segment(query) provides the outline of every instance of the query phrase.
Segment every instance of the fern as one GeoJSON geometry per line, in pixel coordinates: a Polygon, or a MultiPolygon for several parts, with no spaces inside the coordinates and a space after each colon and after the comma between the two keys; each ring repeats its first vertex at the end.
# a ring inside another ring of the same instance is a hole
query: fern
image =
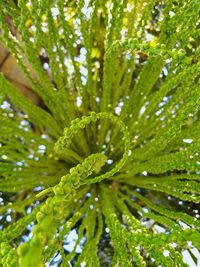
{"type": "Polygon", "coordinates": [[[200,94],[199,71],[200,4],[198,0],[161,1],[157,0],[141,1],[116,0],[112,1],[61,1],[29,0],[11,1],[1,0],[0,5],[0,38],[2,46],[17,63],[12,67],[23,76],[24,86],[31,88],[32,93],[39,101],[35,103],[20,91],[20,86],[2,69],[0,77],[0,113],[1,127],[0,136],[1,154],[0,167],[1,171],[0,188],[2,192],[0,211],[1,216],[0,255],[0,267],[83,266],[189,266],[183,255],[186,251],[197,265],[198,260],[194,252],[200,250],[200,228],[198,205],[200,201],[200,163],[199,112],[200,94]],[[74,230],[78,236],[72,250],[67,249],[68,237],[74,230]]]}

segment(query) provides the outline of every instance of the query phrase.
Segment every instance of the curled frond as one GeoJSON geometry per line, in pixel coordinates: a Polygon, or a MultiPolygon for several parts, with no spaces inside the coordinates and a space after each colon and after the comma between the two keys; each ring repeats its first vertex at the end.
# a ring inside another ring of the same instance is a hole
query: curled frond
{"type": "Polygon", "coordinates": [[[116,266],[178,266],[189,266],[191,261],[198,264],[200,245],[199,203],[200,199],[200,125],[199,121],[200,85],[199,81],[200,61],[199,0],[162,1],[158,0],[141,1],[119,0],[68,1],[64,0],[47,1],[13,0],[0,0],[0,7],[0,147],[1,151],[0,162],[0,230],[0,266],[5,267],[79,266],[83,267],[116,266]],[[191,255],[189,260],[184,256],[191,255]]]}

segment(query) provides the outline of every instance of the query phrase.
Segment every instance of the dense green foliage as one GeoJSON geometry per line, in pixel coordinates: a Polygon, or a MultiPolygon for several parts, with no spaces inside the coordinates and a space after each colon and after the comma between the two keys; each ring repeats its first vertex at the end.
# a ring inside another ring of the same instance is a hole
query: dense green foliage
{"type": "Polygon", "coordinates": [[[199,119],[200,89],[199,77],[200,65],[200,4],[199,0],[116,0],[112,1],[96,0],[65,1],[61,0],[26,0],[14,1],[0,0],[0,41],[15,59],[27,82],[40,101],[34,105],[2,72],[0,76],[0,123],[1,127],[0,136],[1,159],[0,164],[0,187],[1,193],[0,220],[1,229],[0,240],[0,267],[79,266],[83,267],[108,266],[124,267],[133,266],[189,266],[183,256],[185,252],[197,263],[196,252],[200,248],[200,224],[198,210],[200,199],[200,123],[199,119]],[[76,234],[76,239],[73,249],[68,249],[69,236],[73,230],[76,234]]]}

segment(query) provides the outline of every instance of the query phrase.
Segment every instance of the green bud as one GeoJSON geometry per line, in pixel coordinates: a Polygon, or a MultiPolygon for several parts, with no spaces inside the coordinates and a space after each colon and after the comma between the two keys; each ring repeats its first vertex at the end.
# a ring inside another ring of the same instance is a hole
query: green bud
{"type": "Polygon", "coordinates": [[[45,217],[45,214],[43,212],[39,211],[36,215],[36,218],[38,222],[42,221],[45,217]]]}
{"type": "Polygon", "coordinates": [[[52,201],[53,208],[55,206],[62,206],[63,204],[64,199],[64,195],[62,196],[55,196],[52,201]]]}
{"type": "Polygon", "coordinates": [[[53,197],[48,197],[50,198],[47,198],[45,202],[47,205],[51,205],[52,203],[52,201],[53,197]]]}
{"type": "Polygon", "coordinates": [[[46,237],[44,233],[42,232],[37,233],[34,237],[33,235],[32,243],[36,246],[44,246],[46,242],[46,237]]]}
{"type": "Polygon", "coordinates": [[[20,257],[23,257],[28,251],[30,246],[29,243],[25,243],[21,244],[17,249],[17,252],[20,257]]]}
{"type": "Polygon", "coordinates": [[[52,212],[52,207],[50,205],[46,204],[45,205],[41,207],[41,212],[48,215],[49,214],[52,212]]]}
{"type": "Polygon", "coordinates": [[[56,220],[61,220],[63,217],[63,208],[58,206],[57,206],[55,207],[54,207],[53,211],[53,215],[56,220]]]}
{"type": "Polygon", "coordinates": [[[62,177],[61,180],[64,184],[65,183],[69,180],[69,175],[66,175],[62,177]]]}
{"type": "Polygon", "coordinates": [[[63,189],[60,185],[56,185],[53,189],[54,194],[57,195],[63,195],[64,194],[64,190],[63,189]]]}

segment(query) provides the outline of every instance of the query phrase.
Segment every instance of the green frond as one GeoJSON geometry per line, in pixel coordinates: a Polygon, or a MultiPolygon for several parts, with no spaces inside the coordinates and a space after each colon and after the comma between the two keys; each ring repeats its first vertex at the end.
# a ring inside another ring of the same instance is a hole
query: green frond
{"type": "Polygon", "coordinates": [[[70,1],[62,0],[9,0],[1,0],[0,5],[0,146],[1,153],[0,160],[0,267],[27,267],[60,266],[90,267],[111,266],[115,267],[144,266],[184,267],[193,262],[197,267],[199,263],[200,239],[199,205],[200,201],[200,124],[199,120],[200,86],[199,80],[200,62],[199,0],[148,0],[87,0],[70,1]]]}

